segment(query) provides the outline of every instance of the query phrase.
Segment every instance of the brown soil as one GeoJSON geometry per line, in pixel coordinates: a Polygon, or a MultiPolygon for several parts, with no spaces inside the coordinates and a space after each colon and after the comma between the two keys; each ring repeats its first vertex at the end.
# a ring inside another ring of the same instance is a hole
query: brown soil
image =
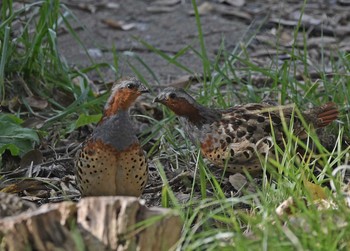
{"type": "MultiPolygon", "coordinates": [[[[246,45],[249,59],[260,67],[278,68],[287,60],[291,60],[292,43],[297,44],[294,54],[303,54],[304,36],[307,36],[309,68],[310,73],[308,77],[313,81],[320,78],[319,71],[321,61],[325,62],[322,66],[326,73],[331,73],[331,57],[338,57],[337,51],[349,52],[350,28],[348,24],[350,17],[350,10],[345,1],[308,1],[301,23],[305,33],[300,32],[294,43],[294,30],[298,23],[303,2],[297,1],[282,2],[272,0],[263,2],[246,0],[214,0],[203,3],[199,8],[201,13],[201,22],[209,60],[214,61],[223,41],[226,52],[231,52],[238,44],[243,43],[235,55],[239,54],[246,45]],[[252,36],[253,42],[245,44],[252,36]],[[320,51],[324,53],[322,59],[320,51]]],[[[190,73],[173,65],[140,43],[138,39],[145,41],[172,58],[188,46],[194,47],[176,59],[193,73],[202,73],[202,63],[197,53],[200,49],[195,17],[191,14],[193,9],[190,1],[165,0],[154,1],[144,0],[134,1],[130,0],[120,1],[74,1],[65,3],[73,13],[76,20],[73,26],[82,43],[89,52],[94,62],[102,62],[113,63],[113,46],[116,50],[119,60],[118,76],[135,75],[134,68],[153,86],[156,82],[166,86],[175,79],[190,73]],[[142,60],[155,75],[153,76],[138,59],[142,60]]],[[[68,139],[62,140],[60,148],[49,145],[42,152],[46,160],[45,164],[37,165],[29,172],[27,167],[3,175],[0,188],[6,187],[7,191],[19,194],[38,203],[54,202],[66,199],[79,199],[78,192],[75,188],[72,159],[77,148],[77,138],[82,139],[88,135],[92,127],[73,132],[68,139]],[[42,179],[20,181],[16,186],[8,186],[7,179],[29,176],[34,177],[42,177],[42,179]],[[33,192],[28,192],[30,188],[35,188],[33,192]]],[[[195,177],[194,162],[182,163],[183,170],[172,170],[172,162],[176,158],[164,157],[162,162],[173,190],[180,201],[186,201],[190,196],[191,183],[195,177]]],[[[66,29],[59,31],[59,43],[60,53],[70,65],[76,65],[80,68],[92,64],[85,51],[66,29]]],[[[159,205],[162,186],[162,181],[151,158],[150,163],[150,181],[144,196],[148,205],[159,205]]],[[[272,80],[255,73],[247,73],[243,71],[241,75],[243,79],[252,74],[252,83],[262,86],[272,80]]],[[[140,102],[136,106],[137,113],[143,113],[146,108],[152,110],[160,118],[163,113],[150,105],[151,96],[144,103],[140,102]]],[[[115,74],[110,68],[104,68],[102,81],[115,80],[115,74]]],[[[225,177],[222,184],[227,187],[227,197],[238,192],[227,182],[229,178],[225,177]]],[[[297,66],[295,78],[303,80],[303,64],[297,66]]],[[[99,75],[95,72],[89,76],[93,80],[101,80],[99,75]]],[[[52,137],[59,137],[53,128],[52,137]]],[[[219,180],[222,171],[216,170],[219,180]]],[[[327,74],[331,78],[333,74],[327,74]]],[[[141,123],[140,128],[145,125],[141,123]]]]}
{"type": "MultiPolygon", "coordinates": [[[[198,35],[195,18],[191,13],[192,9],[190,1],[184,1],[171,5],[161,5],[169,1],[139,1],[128,0],[124,1],[107,1],[120,5],[116,8],[110,8],[102,5],[93,13],[83,9],[74,4],[68,4],[79,21],[75,29],[81,40],[87,49],[95,49],[100,51],[100,55],[91,56],[95,61],[113,63],[113,54],[112,50],[113,44],[120,58],[120,75],[135,75],[128,64],[132,65],[150,82],[156,81],[132,54],[142,59],[155,74],[159,81],[165,82],[188,73],[169,63],[137,41],[137,39],[141,39],[172,57],[185,47],[190,46],[199,51],[198,35]],[[119,28],[112,28],[123,22],[127,25],[135,25],[129,30],[123,30],[119,28]],[[111,24],[107,25],[105,20],[109,20],[111,24]]],[[[226,48],[233,49],[249,26],[240,19],[229,19],[214,13],[203,14],[201,21],[208,55],[212,60],[224,39],[226,48]]],[[[87,66],[91,64],[85,52],[72,37],[68,32],[59,36],[59,44],[61,52],[70,64],[87,66]]],[[[202,72],[201,59],[190,49],[178,61],[194,72],[202,72]]],[[[105,78],[114,80],[115,76],[110,70],[105,78]]],[[[97,1],[90,1],[92,5],[97,1]]]]}

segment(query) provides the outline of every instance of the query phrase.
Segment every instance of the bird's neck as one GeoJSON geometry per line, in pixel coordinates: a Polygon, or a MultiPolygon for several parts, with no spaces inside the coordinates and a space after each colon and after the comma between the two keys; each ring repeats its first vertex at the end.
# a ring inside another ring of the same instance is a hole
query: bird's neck
{"type": "Polygon", "coordinates": [[[133,101],[134,100],[129,100],[124,97],[120,94],[118,93],[115,95],[110,97],[105,106],[104,111],[104,116],[108,117],[113,115],[119,112],[120,111],[127,111],[133,101]]]}
{"type": "Polygon", "coordinates": [[[197,103],[195,104],[194,104],[192,108],[189,107],[185,116],[183,115],[188,121],[195,125],[199,127],[204,124],[213,122],[221,118],[221,115],[214,109],[208,108],[197,103]]]}
{"type": "Polygon", "coordinates": [[[109,102],[107,103],[103,112],[103,115],[99,123],[100,124],[105,121],[109,120],[113,121],[112,117],[116,117],[116,115],[124,116],[122,115],[127,114],[128,114],[129,109],[129,105],[127,106],[123,105],[126,104],[121,101],[123,100],[112,100],[112,102],[109,102]]]}

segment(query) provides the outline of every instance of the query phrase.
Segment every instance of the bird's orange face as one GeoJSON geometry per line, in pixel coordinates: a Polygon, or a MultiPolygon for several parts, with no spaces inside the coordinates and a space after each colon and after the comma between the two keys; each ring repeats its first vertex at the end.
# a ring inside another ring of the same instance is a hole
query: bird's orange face
{"type": "Polygon", "coordinates": [[[113,86],[111,95],[109,98],[105,107],[104,116],[106,117],[110,116],[114,114],[119,110],[127,110],[141,94],[149,92],[147,88],[137,80],[133,78],[129,78],[125,80],[122,80],[113,86]]]}
{"type": "Polygon", "coordinates": [[[166,106],[170,109],[176,114],[180,116],[184,116],[192,114],[196,112],[196,108],[195,110],[194,107],[185,100],[181,98],[177,98],[171,99],[172,98],[168,98],[160,102],[159,100],[159,102],[166,106]]]}
{"type": "Polygon", "coordinates": [[[176,114],[180,116],[191,117],[196,117],[200,114],[198,114],[198,109],[194,106],[192,98],[186,93],[185,94],[182,90],[178,90],[174,88],[167,88],[157,96],[154,100],[154,102],[158,102],[166,106],[170,109],[176,114]]]}

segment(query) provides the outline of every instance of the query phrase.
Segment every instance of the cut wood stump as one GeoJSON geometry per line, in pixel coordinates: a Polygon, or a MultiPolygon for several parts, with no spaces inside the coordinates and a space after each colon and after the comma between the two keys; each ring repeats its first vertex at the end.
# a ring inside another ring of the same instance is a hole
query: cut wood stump
{"type": "Polygon", "coordinates": [[[35,209],[31,208],[17,215],[0,218],[0,239],[1,243],[0,250],[18,251],[23,250],[92,250],[116,250],[120,251],[127,250],[170,250],[174,248],[180,237],[182,226],[181,218],[173,210],[161,208],[147,208],[139,199],[132,197],[87,197],[77,203],[71,202],[63,202],[55,204],[47,204],[35,209]]]}

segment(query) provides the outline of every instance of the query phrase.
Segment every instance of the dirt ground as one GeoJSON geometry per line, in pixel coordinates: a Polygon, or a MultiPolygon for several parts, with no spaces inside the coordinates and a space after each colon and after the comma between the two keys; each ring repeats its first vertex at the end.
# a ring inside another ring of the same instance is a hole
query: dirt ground
{"type": "MultiPolygon", "coordinates": [[[[113,47],[116,51],[119,59],[119,75],[136,75],[131,68],[135,67],[150,83],[157,82],[166,83],[189,73],[171,64],[143,45],[138,40],[143,40],[172,58],[187,46],[194,47],[177,58],[179,62],[195,73],[202,73],[202,65],[198,55],[193,50],[200,51],[197,28],[191,1],[187,0],[162,0],[154,1],[146,0],[134,1],[130,0],[80,1],[76,0],[65,3],[73,13],[75,30],[94,62],[104,62],[113,63],[113,47]],[[143,61],[146,67],[138,59],[143,61]],[[148,71],[147,66],[152,72],[148,71]]],[[[256,64],[270,65],[272,60],[277,67],[290,58],[289,53],[283,54],[283,50],[290,49],[294,39],[294,28],[298,25],[303,3],[299,1],[278,1],[272,0],[263,2],[248,0],[213,0],[198,3],[205,43],[209,59],[213,61],[223,43],[225,50],[231,52],[238,45],[242,44],[247,47],[251,58],[256,58],[256,64]],[[253,38],[253,42],[247,45],[249,38],[253,38]],[[276,54],[276,45],[281,50],[276,54]]],[[[309,39],[311,67],[320,60],[320,49],[326,50],[325,55],[331,57],[333,48],[342,48],[348,52],[350,9],[347,1],[308,1],[300,23],[300,31],[304,30],[309,39]]],[[[60,52],[71,65],[86,66],[91,65],[91,61],[87,56],[86,52],[65,29],[59,35],[59,43],[60,52]]],[[[115,74],[109,69],[105,69],[105,80],[114,80],[115,74]]],[[[302,46],[303,36],[301,32],[297,38],[302,46]]]]}
{"type": "MultiPolygon", "coordinates": [[[[192,9],[191,1],[150,1],[144,0],[139,1],[127,0],[123,1],[103,1],[97,5],[97,1],[91,1],[90,10],[88,4],[78,5],[88,1],[74,1],[67,4],[72,10],[78,20],[76,30],[79,36],[95,61],[113,63],[113,54],[112,50],[113,44],[120,58],[120,75],[134,75],[129,65],[133,65],[149,82],[155,80],[147,70],[136,58],[136,56],[142,59],[149,68],[153,70],[159,81],[168,81],[188,73],[169,63],[137,41],[137,39],[141,39],[172,57],[187,46],[191,46],[195,49],[199,50],[198,34],[194,15],[192,9]]],[[[228,18],[214,13],[209,13],[202,17],[201,21],[207,49],[208,56],[213,59],[223,39],[227,49],[233,49],[247,29],[248,25],[244,20],[228,18]]],[[[81,66],[87,66],[91,64],[85,52],[67,32],[66,32],[59,36],[59,45],[62,53],[69,63],[81,66]]],[[[179,58],[179,62],[185,65],[194,72],[202,72],[201,59],[190,50],[179,58]]],[[[113,79],[115,76],[111,71],[107,71],[106,79],[113,79]]]]}
{"type": "MultiPolygon", "coordinates": [[[[73,15],[69,19],[81,42],[89,53],[90,59],[84,49],[69,33],[66,28],[60,28],[58,35],[58,44],[60,53],[70,65],[75,65],[80,68],[90,66],[95,62],[113,63],[113,48],[115,48],[119,61],[118,76],[135,75],[135,68],[152,86],[157,84],[166,85],[183,76],[203,72],[201,61],[198,54],[200,47],[197,28],[191,1],[179,0],[160,0],[156,1],[144,0],[135,1],[129,0],[119,1],[115,0],[91,1],[64,1],[73,15]],[[188,72],[173,65],[142,44],[139,40],[146,42],[170,57],[175,57],[192,72],[188,72]],[[194,47],[182,54],[181,51],[188,46],[194,47]]],[[[226,52],[234,52],[235,56],[246,49],[248,59],[259,67],[278,68],[287,60],[295,60],[295,56],[302,55],[305,50],[305,37],[307,41],[307,57],[309,77],[313,82],[320,78],[320,69],[331,79],[332,67],[330,62],[340,56],[338,52],[345,53],[350,51],[350,5],[346,0],[323,1],[308,1],[301,19],[302,2],[269,0],[262,2],[251,0],[213,0],[198,3],[207,54],[213,62],[223,43],[226,52]],[[299,32],[295,37],[295,28],[299,26],[299,32]],[[234,51],[237,45],[239,50],[234,51]]],[[[45,149],[40,149],[47,161],[33,169],[32,177],[50,177],[50,183],[60,188],[60,192],[42,185],[44,192],[26,195],[28,199],[41,203],[60,201],[68,198],[79,199],[73,173],[73,157],[79,143],[74,133],[71,137],[62,142],[62,147],[53,149],[47,144],[45,149]]],[[[186,163],[192,166],[182,174],[169,168],[165,170],[173,190],[180,201],[185,201],[190,197],[185,185],[180,188],[180,181],[193,179],[193,163],[186,163]]],[[[162,182],[151,158],[150,163],[150,180],[144,197],[149,205],[159,205],[162,182]]],[[[242,80],[251,77],[261,87],[270,80],[257,72],[238,71],[242,80]]],[[[115,80],[115,74],[110,68],[104,68],[102,79],[96,72],[89,75],[92,80],[106,81],[115,80]]],[[[3,176],[4,180],[28,175],[26,168],[21,168],[15,172],[3,176]]],[[[304,80],[303,62],[296,60],[297,69],[294,76],[300,81],[304,80]]],[[[226,181],[228,196],[238,191],[226,181]]],[[[325,94],[331,96],[331,92],[325,94]]],[[[32,185],[28,183],[25,187],[32,185]]]]}
{"type": "MultiPolygon", "coordinates": [[[[290,53],[293,43],[297,45],[296,54],[303,53],[304,33],[308,38],[308,51],[310,75],[314,72],[316,77],[321,57],[320,50],[324,51],[324,68],[325,72],[331,71],[330,58],[338,56],[333,53],[337,50],[350,51],[348,45],[350,30],[348,23],[350,19],[350,9],[345,1],[308,1],[301,19],[302,1],[276,1],[272,0],[263,2],[246,0],[214,0],[198,3],[205,43],[209,59],[213,62],[222,44],[227,52],[233,51],[237,45],[242,45],[239,50],[233,53],[238,54],[246,47],[252,62],[264,67],[269,66],[278,68],[284,61],[292,59],[290,53]],[[300,32],[294,39],[294,29],[300,24],[300,32]],[[250,38],[254,39],[251,43],[247,43],[250,38]]],[[[189,73],[171,64],[138,41],[138,39],[145,41],[170,57],[174,57],[184,48],[191,46],[194,50],[190,50],[178,57],[178,61],[194,73],[203,73],[200,57],[194,51],[200,51],[197,28],[191,1],[178,0],[138,1],[127,0],[123,1],[74,1],[67,3],[77,20],[75,29],[94,62],[113,62],[113,46],[119,56],[119,75],[135,75],[132,68],[137,69],[151,85],[157,82],[165,85],[189,73]],[[143,61],[147,66],[143,65],[139,59],[143,61]],[[154,72],[148,71],[147,67],[154,72]]],[[[59,37],[59,44],[62,54],[70,64],[75,64],[81,67],[91,65],[86,53],[67,32],[63,32],[59,37]]],[[[147,193],[143,196],[149,205],[159,205],[160,190],[154,187],[162,183],[151,163],[150,178],[148,191],[154,193],[147,193]]],[[[111,69],[105,69],[104,81],[112,80],[116,77],[111,69]]],[[[185,200],[189,196],[185,192],[175,188],[177,198],[185,200]]],[[[168,179],[174,178],[174,183],[181,178],[172,173],[168,179]]],[[[299,75],[302,79],[303,67],[301,63],[299,75]]],[[[190,173],[187,178],[193,178],[190,173]]],[[[91,78],[100,78],[96,75],[91,78]]],[[[166,170],[168,175],[172,172],[166,170]]]]}

